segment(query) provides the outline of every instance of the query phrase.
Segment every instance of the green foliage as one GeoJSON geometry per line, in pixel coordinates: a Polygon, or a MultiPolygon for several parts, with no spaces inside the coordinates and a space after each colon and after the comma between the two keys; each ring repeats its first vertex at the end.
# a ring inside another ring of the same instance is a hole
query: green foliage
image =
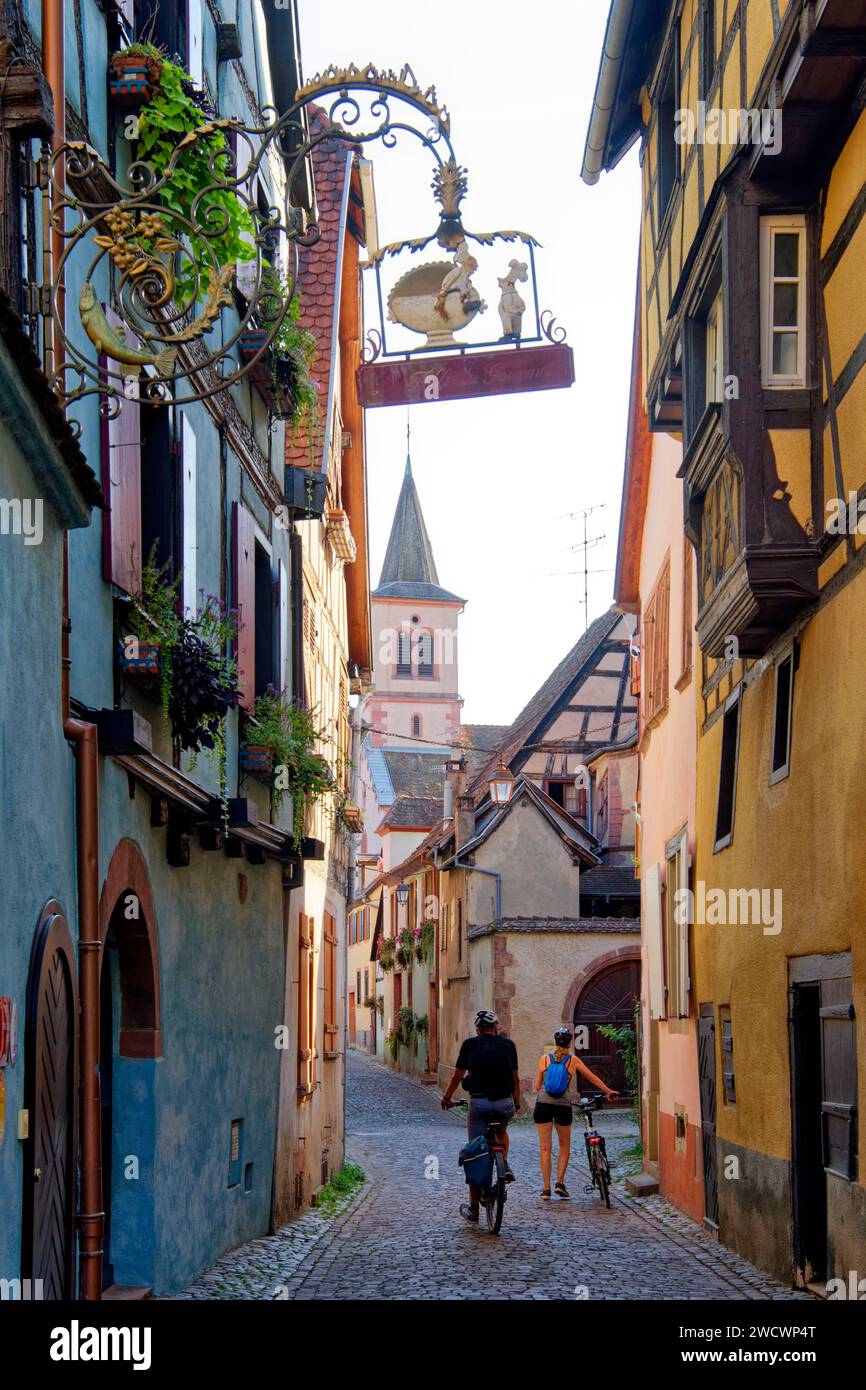
{"type": "Polygon", "coordinates": [[[385,938],[380,940],[378,955],[378,961],[384,973],[389,973],[394,970],[396,962],[396,942],[391,938],[385,938]]]}
{"type": "Polygon", "coordinates": [[[279,809],[288,791],[293,803],[293,838],[296,846],[301,842],[304,830],[304,812],[308,802],[329,796],[333,789],[333,778],[326,762],[316,750],[324,737],[311,712],[295,703],[284,700],[282,694],[271,687],[256,700],[246,733],[246,743],[265,746],[272,754],[275,772],[272,796],[275,810],[279,809]]]}
{"type": "Polygon", "coordinates": [[[624,1024],[620,1025],[606,1024],[597,1025],[597,1031],[607,1039],[619,1045],[617,1049],[622,1058],[629,1091],[635,1102],[635,1114],[639,1123],[638,1100],[640,1066],[638,1052],[639,1019],[640,1007],[639,1002],[635,1007],[635,1024],[624,1024]]]}
{"type": "Polygon", "coordinates": [[[366,1181],[366,1175],[359,1165],[347,1162],[342,1167],[317,1194],[315,1204],[317,1209],[327,1216],[332,1216],[344,1205],[359,1186],[366,1181]]]}
{"type": "Polygon", "coordinates": [[[433,950],[435,941],[435,921],[426,921],[421,924],[415,943],[415,952],[417,961],[423,964],[429,959],[433,950]]]}
{"type": "MultiPolygon", "coordinates": [[[[212,131],[184,148],[157,199],[166,210],[213,229],[214,235],[188,234],[189,255],[181,251],[177,279],[177,298],[186,309],[207,285],[207,270],[215,263],[220,267],[253,259],[254,253],[250,241],[255,232],[252,216],[234,190],[212,186],[227,172],[231,152],[222,131],[212,131]],[[195,198],[204,193],[196,209],[195,198]],[[196,266],[203,282],[197,281],[196,266]]],[[[186,91],[190,80],[183,69],[163,57],[158,89],[139,113],[136,159],[148,161],[159,179],[164,176],[181,140],[188,134],[209,123],[209,118],[186,91]]],[[[152,46],[138,45],[144,51],[152,46]]],[[[150,56],[160,56],[155,49],[150,56]]]]}
{"type": "Polygon", "coordinates": [[[301,302],[297,295],[292,297],[293,285],[291,279],[283,279],[270,267],[262,272],[261,316],[266,329],[274,323],[282,311],[282,307],[287,301],[289,306],[275,333],[271,344],[275,395],[282,390],[291,396],[292,403],[291,424],[294,431],[306,420],[314,421],[318,405],[317,387],[311,373],[318,346],[315,336],[300,324],[301,302]]]}

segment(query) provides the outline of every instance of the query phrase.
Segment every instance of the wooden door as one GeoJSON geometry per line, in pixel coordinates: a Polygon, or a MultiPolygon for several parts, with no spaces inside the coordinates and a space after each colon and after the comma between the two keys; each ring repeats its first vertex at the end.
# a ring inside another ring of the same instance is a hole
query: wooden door
{"type": "Polygon", "coordinates": [[[716,1060],[714,1007],[712,1003],[701,1004],[698,1025],[699,1080],[700,1086],[705,1218],[716,1227],[719,1222],[716,1133],[716,1060]]]}
{"type": "Polygon", "coordinates": [[[22,1277],[42,1281],[42,1298],[69,1301],[74,1295],[74,1219],[76,1163],[77,993],[73,945],[62,907],[52,899],[42,911],[34,940],[28,978],[25,1043],[25,1089],[30,1133],[24,1149],[24,1186],[22,1252],[22,1277]]]}
{"type": "Polygon", "coordinates": [[[588,1048],[578,1052],[580,1059],[610,1087],[626,1095],[629,1089],[621,1053],[621,1045],[603,1036],[598,1030],[600,1025],[628,1026],[633,1028],[635,1006],[640,996],[640,961],[623,961],[602,969],[587,984],[579,995],[574,1014],[574,1028],[586,1027],[588,1031],[588,1048]]]}

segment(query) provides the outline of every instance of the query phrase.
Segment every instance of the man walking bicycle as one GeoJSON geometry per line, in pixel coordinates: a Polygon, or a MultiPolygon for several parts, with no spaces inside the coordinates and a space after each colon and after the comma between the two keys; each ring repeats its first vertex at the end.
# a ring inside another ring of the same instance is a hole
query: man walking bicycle
{"type": "MultiPolygon", "coordinates": [[[[481,1009],[475,1018],[476,1036],[465,1039],[461,1046],[453,1074],[440,1101],[444,1110],[451,1108],[453,1095],[460,1083],[469,1094],[468,1135],[470,1140],[486,1134],[488,1122],[492,1118],[499,1121],[505,1152],[505,1181],[511,1182],[516,1179],[507,1161],[509,1138],[507,1131],[508,1122],[519,1110],[521,1102],[517,1050],[512,1040],[498,1034],[498,1020],[495,1013],[481,1009]]],[[[469,1184],[469,1203],[460,1203],[460,1213],[472,1225],[479,1221],[480,1188],[469,1184]]]]}

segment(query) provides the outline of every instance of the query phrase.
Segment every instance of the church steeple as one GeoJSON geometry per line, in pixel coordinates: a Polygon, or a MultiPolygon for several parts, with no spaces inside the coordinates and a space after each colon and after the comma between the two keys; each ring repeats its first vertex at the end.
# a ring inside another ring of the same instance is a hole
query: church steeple
{"type": "Polygon", "coordinates": [[[374,592],[374,597],[393,598],[441,599],[462,602],[458,596],[440,586],[435,562],[412,471],[411,458],[408,452],[403,481],[395,512],[378,588],[374,592]]]}

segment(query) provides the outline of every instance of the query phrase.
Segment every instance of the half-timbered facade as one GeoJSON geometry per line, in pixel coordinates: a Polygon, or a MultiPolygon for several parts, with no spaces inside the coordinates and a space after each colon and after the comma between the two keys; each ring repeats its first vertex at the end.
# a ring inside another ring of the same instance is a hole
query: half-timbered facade
{"type": "MultiPolygon", "coordinates": [[[[861,444],[866,417],[865,316],[859,285],[866,199],[866,7],[854,0],[685,0],[636,6],[614,0],[587,141],[583,175],[591,183],[639,139],[643,205],[639,293],[648,430],[674,434],[681,445],[684,530],[697,551],[696,618],[697,777],[690,974],[700,1079],[705,1217],[725,1242],[782,1275],[817,1284],[866,1260],[866,1196],[855,1136],[866,1084],[862,1020],[856,1002],[866,967],[857,921],[864,887],[859,865],[840,861],[847,830],[866,810],[856,774],[865,734],[857,694],[865,674],[853,636],[864,597],[858,507],[865,480],[861,444]],[[748,922],[731,910],[749,900],[748,922]]],[[[649,778],[642,781],[642,805],[655,794],[649,778]]]]}

